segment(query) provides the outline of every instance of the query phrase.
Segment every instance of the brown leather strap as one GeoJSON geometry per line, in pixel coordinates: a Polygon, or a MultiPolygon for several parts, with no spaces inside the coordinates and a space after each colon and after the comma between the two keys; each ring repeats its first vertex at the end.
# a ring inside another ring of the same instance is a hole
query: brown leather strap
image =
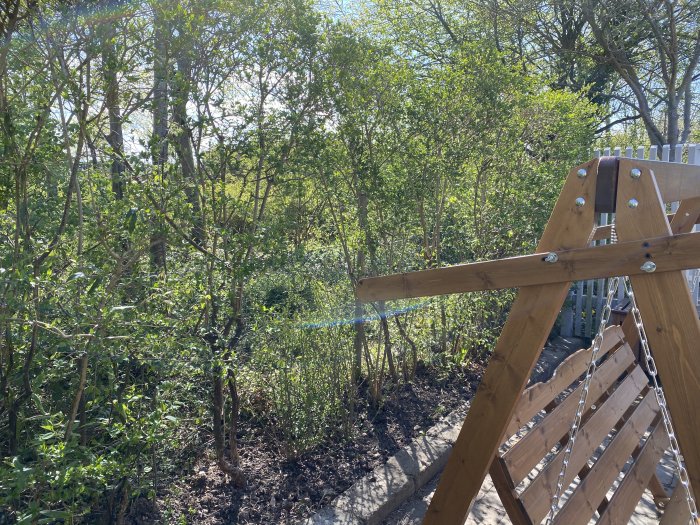
{"type": "Polygon", "coordinates": [[[619,158],[612,156],[604,156],[599,159],[596,187],[595,208],[595,212],[600,213],[611,213],[615,212],[619,163],[619,158]]]}

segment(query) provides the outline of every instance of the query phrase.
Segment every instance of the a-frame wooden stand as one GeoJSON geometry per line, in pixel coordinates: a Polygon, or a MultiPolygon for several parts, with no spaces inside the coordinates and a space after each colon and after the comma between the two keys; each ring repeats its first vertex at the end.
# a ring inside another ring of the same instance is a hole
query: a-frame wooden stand
{"type": "MultiPolygon", "coordinates": [[[[512,287],[520,289],[423,522],[427,525],[462,525],[504,438],[518,401],[569,290],[572,280],[629,275],[637,298],[696,499],[700,502],[700,323],[681,269],[700,267],[700,233],[689,233],[700,215],[700,167],[630,159],[605,158],[592,160],[571,170],[534,255],[363,280],[357,294],[364,301],[383,300],[512,287]],[[617,244],[589,248],[591,239],[609,236],[609,227],[595,228],[595,212],[616,212],[617,244]],[[670,224],[664,202],[683,201],[670,224]],[[640,267],[649,260],[657,264],[654,273],[647,273],[640,267]],[[550,251],[557,257],[545,258],[550,251]]],[[[629,321],[622,327],[629,341],[635,340],[635,326],[629,321]]]]}

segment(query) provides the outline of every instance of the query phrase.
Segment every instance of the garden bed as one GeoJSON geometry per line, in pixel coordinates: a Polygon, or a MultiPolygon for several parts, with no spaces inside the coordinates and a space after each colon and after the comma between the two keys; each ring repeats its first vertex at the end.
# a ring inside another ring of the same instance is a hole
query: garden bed
{"type": "Polygon", "coordinates": [[[482,365],[472,364],[467,370],[456,369],[449,374],[424,367],[419,368],[414,381],[388,394],[382,407],[377,411],[371,409],[367,402],[358,407],[351,437],[333,436],[293,460],[286,459],[278,444],[272,441],[264,427],[248,424],[243,426],[240,443],[241,465],[248,479],[245,488],[237,488],[230,483],[215,464],[211,450],[203,450],[193,468],[169,487],[159,500],[157,507],[134,505],[130,513],[130,522],[136,524],[152,523],[155,518],[166,523],[229,524],[294,523],[312,514],[345,490],[354,482],[385,461],[413,438],[430,428],[434,423],[473,395],[483,370],[482,365]]]}

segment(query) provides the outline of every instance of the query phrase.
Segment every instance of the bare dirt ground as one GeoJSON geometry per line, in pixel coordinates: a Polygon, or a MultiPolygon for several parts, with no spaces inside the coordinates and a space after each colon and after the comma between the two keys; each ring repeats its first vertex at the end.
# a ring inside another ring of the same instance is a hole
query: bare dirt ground
{"type": "Polygon", "coordinates": [[[383,463],[411,440],[473,395],[483,372],[483,365],[474,364],[463,370],[456,369],[448,375],[426,367],[420,367],[412,384],[402,386],[388,395],[383,406],[376,412],[366,403],[359,405],[351,437],[330,436],[327,440],[293,460],[287,460],[279,445],[272,440],[266,430],[249,422],[243,422],[240,434],[241,465],[248,478],[246,486],[241,489],[231,485],[214,463],[212,450],[202,450],[192,469],[185,472],[179,480],[169,486],[156,505],[135,506],[130,514],[132,524],[165,523],[216,525],[221,524],[293,524],[317,511],[377,466],[383,463]]]}

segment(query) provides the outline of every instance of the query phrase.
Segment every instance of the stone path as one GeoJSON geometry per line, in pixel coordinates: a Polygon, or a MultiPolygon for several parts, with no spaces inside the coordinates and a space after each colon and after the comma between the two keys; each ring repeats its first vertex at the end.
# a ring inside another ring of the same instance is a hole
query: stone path
{"type": "Polygon", "coordinates": [[[574,352],[587,346],[581,338],[571,337],[557,337],[550,341],[541,354],[531,374],[528,386],[532,384],[545,381],[550,378],[552,373],[563,360],[574,352]]]}

